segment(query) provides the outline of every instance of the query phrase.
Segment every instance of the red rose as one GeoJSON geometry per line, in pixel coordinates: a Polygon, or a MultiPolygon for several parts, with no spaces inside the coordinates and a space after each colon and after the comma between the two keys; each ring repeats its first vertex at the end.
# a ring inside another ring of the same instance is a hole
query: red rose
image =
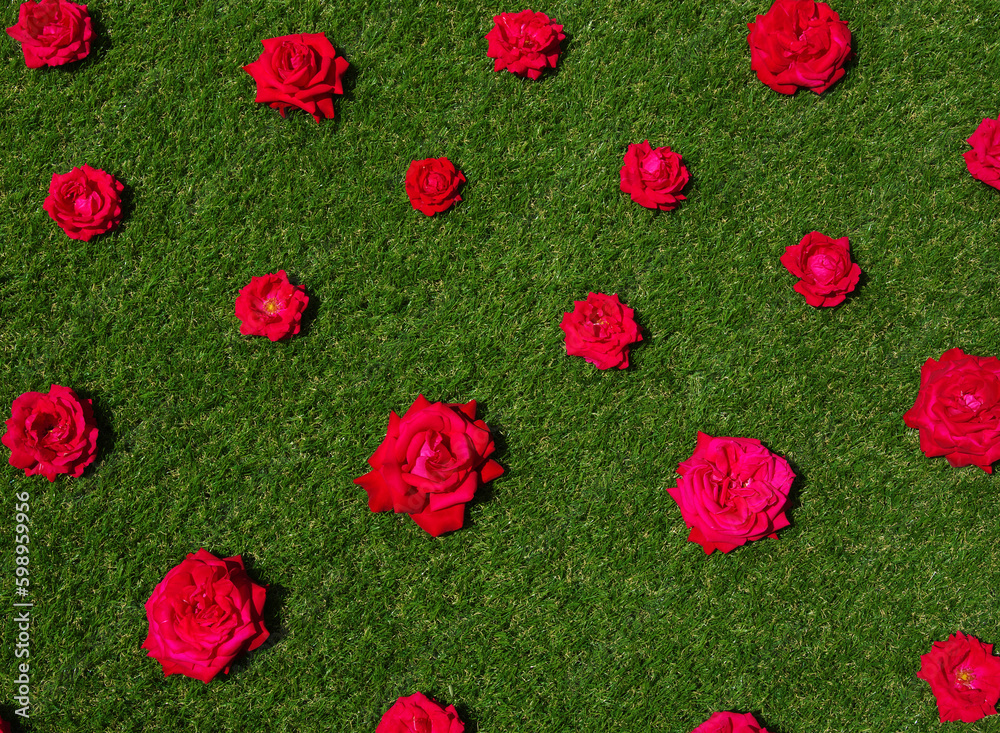
{"type": "Polygon", "coordinates": [[[462,200],[456,191],[466,180],[462,172],[457,170],[451,161],[445,157],[412,161],[405,177],[405,188],[413,208],[429,216],[445,210],[455,203],[462,200]]]}
{"type": "Polygon", "coordinates": [[[506,70],[520,76],[526,76],[533,80],[539,78],[545,68],[555,68],[560,51],[560,43],[566,37],[562,30],[563,26],[557,24],[545,14],[527,9],[516,13],[503,13],[493,17],[495,25],[484,37],[489,41],[487,56],[495,59],[494,71],[506,70]]]}
{"type": "Polygon", "coordinates": [[[812,0],[776,0],[766,14],[756,16],[756,22],[747,24],[750,32],[747,38],[751,53],[751,68],[762,82],[775,91],[785,94],[792,94],[801,86],[820,94],[845,75],[843,64],[851,55],[851,34],[846,23],[825,3],[812,0]]]}
{"type": "Polygon", "coordinates": [[[631,196],[633,201],[647,208],[667,211],[676,208],[685,197],[679,193],[689,181],[689,172],[683,164],[681,155],[672,151],[668,146],[651,149],[648,140],[640,144],[630,144],[624,157],[624,164],[620,172],[620,189],[631,196]]]}
{"type": "Polygon", "coordinates": [[[975,465],[992,474],[992,464],[1000,458],[1000,361],[995,357],[979,357],[965,354],[959,347],[944,352],[939,362],[930,357],[922,366],[920,387],[914,406],[902,416],[906,425],[919,430],[920,448],[929,457],[944,455],[953,467],[975,465]]]}
{"type": "Polygon", "coordinates": [[[6,421],[7,430],[1,440],[11,451],[9,465],[24,470],[26,476],[41,474],[53,482],[58,474],[67,474],[77,477],[81,476],[86,466],[93,462],[96,456],[98,431],[94,417],[91,400],[81,400],[72,389],[53,384],[47,394],[28,392],[17,397],[12,405],[12,417],[6,421]]]}
{"type": "Polygon", "coordinates": [[[764,447],[758,440],[732,437],[715,437],[699,432],[695,453],[677,468],[680,477],[676,487],[667,490],[680,508],[684,522],[691,530],[689,541],[700,543],[707,555],[716,549],[726,553],[746,542],[766,537],[777,538],[776,531],[790,524],[784,512],[795,475],[787,461],[764,447]]]}
{"type": "Polygon", "coordinates": [[[496,450],[490,430],[483,420],[475,420],[476,402],[472,400],[465,404],[431,403],[420,394],[401,419],[391,411],[386,437],[368,461],[373,470],[353,481],[368,492],[371,512],[392,511],[409,514],[420,527],[434,536],[461,528],[464,520],[464,504],[471,500],[478,486],[503,474],[503,467],[488,457],[496,450]]]}
{"type": "Polygon", "coordinates": [[[11,723],[4,719],[0,718],[0,733],[12,733],[11,723]]]}
{"type": "Polygon", "coordinates": [[[54,174],[50,183],[48,195],[42,206],[70,238],[87,242],[95,236],[114,229],[120,223],[122,215],[120,196],[124,189],[124,185],[105,171],[85,165],[73,169],[64,174],[54,174]]]}
{"type": "Polygon", "coordinates": [[[439,703],[418,692],[406,697],[400,697],[384,714],[377,727],[375,733],[463,733],[465,728],[454,706],[450,705],[446,708],[439,703]]]}
{"type": "Polygon", "coordinates": [[[284,117],[286,108],[297,107],[313,115],[317,123],[324,117],[333,118],[335,114],[332,98],[334,94],[343,94],[342,76],[350,64],[342,57],[337,57],[335,49],[323,33],[313,34],[299,34],[261,40],[264,50],[257,60],[243,68],[257,83],[256,103],[267,103],[284,117]]]}
{"type": "Polygon", "coordinates": [[[630,344],[638,342],[643,338],[634,317],[634,310],[620,302],[617,293],[611,296],[590,292],[586,301],[575,301],[573,313],[564,313],[561,326],[565,334],[566,354],[573,356],[581,356],[600,369],[618,368],[623,370],[628,366],[629,348],[630,344]]]}
{"type": "Polygon", "coordinates": [[[931,652],[921,656],[921,668],[916,677],[928,682],[936,699],[941,722],[955,721],[972,722],[997,713],[995,706],[1000,696],[1000,660],[992,654],[992,645],[982,643],[975,637],[956,632],[943,642],[939,641],[933,643],[931,652]]]}
{"type": "Polygon", "coordinates": [[[89,53],[92,34],[92,25],[86,6],[60,0],[29,0],[20,6],[18,23],[6,29],[8,35],[20,42],[26,65],[30,68],[38,68],[44,66],[58,66],[85,58],[89,53]]]}
{"type": "Polygon", "coordinates": [[[277,341],[291,336],[300,332],[302,314],[307,306],[309,299],[301,286],[290,284],[284,269],[276,273],[252,278],[249,284],[240,291],[235,303],[235,314],[241,321],[240,332],[244,335],[266,336],[272,341],[277,341]]]}
{"type": "Polygon", "coordinates": [[[165,676],[177,673],[209,683],[220,671],[227,673],[233,660],[245,652],[259,647],[269,636],[262,618],[266,589],[250,580],[240,556],[221,559],[200,548],[169,571],[156,587],[145,605],[149,627],[148,635],[141,647],[148,650],[148,655],[161,663],[165,676]]]}
{"type": "Polygon", "coordinates": [[[1000,118],[996,119],[984,118],[981,123],[967,141],[973,149],[963,153],[968,170],[973,177],[995,188],[1000,189],[1000,118]]]}
{"type": "Polygon", "coordinates": [[[711,715],[709,719],[694,729],[691,733],[767,733],[766,729],[762,727],[750,713],[715,712],[711,715]]]}
{"type": "Polygon", "coordinates": [[[852,292],[859,280],[861,272],[860,267],[851,261],[849,240],[846,236],[835,240],[814,230],[802,238],[798,245],[788,245],[780,260],[787,270],[801,280],[794,285],[794,290],[805,296],[807,303],[815,307],[828,307],[837,305],[845,300],[846,294],[852,292]]]}

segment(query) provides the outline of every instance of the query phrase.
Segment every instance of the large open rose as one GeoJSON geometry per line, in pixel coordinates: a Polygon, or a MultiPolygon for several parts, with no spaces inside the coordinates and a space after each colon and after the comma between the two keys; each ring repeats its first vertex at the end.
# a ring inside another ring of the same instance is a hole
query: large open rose
{"type": "Polygon", "coordinates": [[[787,270],[801,280],[794,285],[794,290],[805,296],[807,303],[815,307],[830,307],[840,304],[859,282],[862,269],[851,260],[849,239],[845,236],[835,240],[817,231],[813,231],[805,235],[798,245],[788,245],[780,260],[787,270]]]}
{"type": "Polygon", "coordinates": [[[967,140],[972,149],[963,153],[969,173],[975,178],[995,188],[1000,189],[1000,119],[984,118],[980,124],[967,140]]]}
{"type": "Polygon", "coordinates": [[[776,0],[766,14],[756,16],[756,21],[748,24],[750,32],[747,38],[751,53],[751,68],[762,82],[775,91],[785,94],[792,94],[801,86],[820,94],[844,76],[843,64],[851,55],[851,34],[846,23],[826,3],[813,0],[776,0]]]}
{"type": "Polygon", "coordinates": [[[78,477],[96,457],[98,431],[95,421],[91,399],[81,400],[71,388],[53,384],[47,394],[28,392],[21,395],[12,403],[11,418],[6,421],[7,430],[1,441],[12,451],[9,460],[10,465],[23,470],[27,476],[42,474],[52,483],[58,474],[67,474],[78,477]]]}
{"type": "Polygon", "coordinates": [[[713,713],[709,719],[694,729],[691,733],[769,733],[757,721],[751,713],[736,713],[723,711],[713,713]]]}
{"type": "Polygon", "coordinates": [[[244,335],[266,336],[271,342],[286,339],[300,332],[302,315],[308,304],[309,299],[302,286],[291,284],[284,269],[274,273],[252,277],[250,283],[241,289],[235,303],[235,314],[241,321],[240,332],[244,335]]]}
{"type": "Polygon", "coordinates": [[[750,541],[766,537],[777,538],[776,531],[790,524],[784,512],[795,475],[787,461],[763,446],[759,440],[733,437],[715,437],[699,432],[695,453],[677,468],[680,477],[676,487],[667,490],[670,496],[677,502],[686,525],[692,529],[688,540],[701,544],[707,555],[717,549],[725,553],[750,541]]]}
{"type": "Polygon", "coordinates": [[[620,190],[629,194],[633,201],[647,208],[668,211],[678,207],[686,197],[680,193],[689,181],[689,173],[682,161],[682,156],[671,150],[668,146],[652,148],[647,140],[640,144],[629,144],[620,171],[620,190]]]}
{"type": "Polygon", "coordinates": [[[627,368],[629,364],[629,346],[644,339],[634,318],[634,311],[620,301],[617,294],[610,295],[590,292],[585,301],[574,301],[574,311],[564,313],[560,326],[565,334],[565,347],[568,355],[584,357],[586,361],[595,365],[598,369],[627,368]]]}
{"type": "Polygon", "coordinates": [[[543,13],[528,9],[515,13],[503,13],[494,17],[494,27],[484,36],[488,42],[487,56],[495,59],[495,71],[506,69],[512,73],[532,79],[538,79],[545,68],[555,68],[560,52],[560,45],[565,36],[560,25],[543,13]]]}
{"type": "Polygon", "coordinates": [[[938,362],[929,357],[922,367],[920,387],[914,406],[903,415],[905,425],[919,430],[920,448],[929,457],[944,455],[952,466],[975,465],[992,474],[992,464],[1000,458],[1000,358],[967,355],[958,347],[945,352],[938,362]]]}
{"type": "Polygon", "coordinates": [[[86,5],[77,4],[63,0],[28,0],[20,6],[18,24],[6,29],[8,35],[20,42],[25,63],[30,69],[45,66],[57,66],[83,59],[89,54],[92,35],[92,24],[86,5]]]}
{"type": "Polygon", "coordinates": [[[242,653],[259,647],[270,635],[261,619],[267,590],[252,581],[247,574],[241,556],[235,556],[221,559],[200,548],[167,573],[145,604],[149,628],[147,637],[142,647],[163,666],[164,675],[182,674],[208,683],[220,672],[228,673],[231,662],[242,653]]]}
{"type": "Polygon", "coordinates": [[[453,705],[444,706],[420,692],[416,692],[412,695],[399,698],[384,714],[377,727],[375,733],[464,733],[465,727],[453,705]]]}
{"type": "Polygon", "coordinates": [[[480,485],[501,475],[504,468],[488,457],[496,450],[491,433],[485,422],[475,419],[476,403],[474,399],[465,404],[430,402],[420,394],[402,417],[391,411],[386,437],[368,461],[373,470],[353,481],[368,492],[370,509],[374,512],[390,511],[409,514],[420,527],[434,536],[461,528],[464,521],[464,507],[480,485]]]}
{"type": "Polygon", "coordinates": [[[930,653],[921,656],[921,669],[917,672],[918,677],[928,682],[937,702],[941,722],[955,721],[972,722],[997,713],[996,705],[1000,697],[1000,659],[992,654],[992,645],[983,643],[975,637],[956,632],[945,641],[934,642],[930,653]]]}
{"type": "Polygon", "coordinates": [[[412,160],[405,178],[405,189],[413,208],[429,216],[443,211],[462,200],[457,191],[466,180],[462,172],[457,170],[452,162],[446,157],[412,160]]]}
{"type": "Polygon", "coordinates": [[[42,206],[70,238],[82,241],[88,241],[95,236],[110,231],[119,225],[122,217],[121,196],[125,186],[110,174],[102,170],[83,165],[63,174],[54,174],[50,183],[48,195],[42,206]]]}

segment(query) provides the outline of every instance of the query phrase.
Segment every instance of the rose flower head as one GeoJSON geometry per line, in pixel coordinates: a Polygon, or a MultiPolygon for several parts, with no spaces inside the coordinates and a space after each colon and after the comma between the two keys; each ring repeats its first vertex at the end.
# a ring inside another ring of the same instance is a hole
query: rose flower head
{"type": "Polygon", "coordinates": [[[494,27],[484,36],[489,43],[486,56],[495,59],[494,71],[506,69],[514,74],[536,80],[546,68],[555,68],[560,52],[560,44],[566,37],[560,25],[543,13],[527,9],[516,13],[502,13],[494,17],[494,27]]]}
{"type": "Polygon", "coordinates": [[[309,300],[302,287],[290,283],[284,270],[280,270],[276,273],[252,277],[250,283],[241,290],[235,302],[235,314],[241,321],[240,332],[244,335],[267,336],[272,342],[291,337],[300,332],[302,314],[306,308],[309,300]]]}
{"type": "Polygon", "coordinates": [[[956,632],[945,641],[934,641],[930,653],[921,656],[921,668],[916,676],[928,682],[936,699],[941,722],[955,721],[972,722],[997,713],[995,706],[1000,696],[1000,658],[992,655],[992,644],[984,644],[975,637],[956,632]]]}
{"type": "Polygon", "coordinates": [[[54,221],[60,226],[68,237],[87,242],[95,236],[112,230],[119,225],[122,215],[120,196],[124,189],[123,184],[105,171],[84,165],[63,174],[54,174],[50,183],[48,195],[42,206],[54,221]]]}
{"type": "Polygon", "coordinates": [[[268,104],[284,117],[287,107],[297,107],[311,114],[317,123],[324,118],[332,119],[335,115],[332,96],[343,94],[342,77],[349,65],[345,58],[337,56],[333,46],[323,33],[311,34],[297,34],[261,40],[264,50],[258,59],[243,68],[257,83],[256,102],[268,104]]]}
{"type": "Polygon", "coordinates": [[[11,450],[9,465],[24,470],[26,476],[41,474],[54,483],[57,474],[68,474],[75,477],[81,476],[86,466],[93,462],[96,455],[98,434],[91,399],[81,400],[71,388],[53,384],[48,393],[27,392],[14,399],[11,410],[11,418],[5,422],[7,430],[0,441],[11,450]]]}
{"type": "Polygon", "coordinates": [[[849,240],[846,236],[835,240],[814,230],[804,236],[798,245],[788,245],[780,260],[789,272],[800,279],[793,289],[805,297],[808,304],[815,307],[828,307],[840,304],[858,283],[861,273],[860,267],[851,261],[849,240]]]}
{"type": "Polygon", "coordinates": [[[713,713],[709,719],[694,729],[691,733],[769,733],[756,720],[751,713],[736,713],[724,711],[713,713]]]}
{"type": "Polygon", "coordinates": [[[457,191],[466,180],[462,172],[457,170],[452,162],[446,157],[412,160],[405,179],[405,189],[413,208],[428,216],[444,211],[454,204],[462,200],[457,191]]]}
{"type": "Polygon", "coordinates": [[[686,198],[680,193],[690,180],[688,170],[683,164],[681,155],[666,147],[651,148],[647,140],[640,144],[630,144],[624,157],[624,164],[620,171],[620,189],[631,196],[633,201],[647,208],[668,211],[678,207],[680,202],[686,198]]]}
{"type": "Polygon", "coordinates": [[[155,588],[145,607],[149,626],[148,635],[141,647],[148,650],[148,655],[161,663],[165,677],[177,673],[208,683],[220,672],[228,673],[231,664],[236,657],[261,645],[269,636],[262,617],[267,589],[250,580],[240,555],[221,559],[203,549],[188,555],[183,562],[170,570],[155,588]]]}
{"type": "Polygon", "coordinates": [[[906,425],[919,430],[920,449],[929,457],[944,455],[953,467],[975,465],[992,474],[992,464],[1000,458],[1000,358],[967,355],[958,347],[945,352],[937,362],[931,357],[922,365],[921,382],[915,403],[903,416],[906,425]]]}
{"type": "Polygon", "coordinates": [[[785,512],[791,487],[795,475],[785,459],[764,447],[759,440],[733,437],[715,437],[699,432],[694,454],[678,466],[679,479],[676,487],[667,490],[678,505],[685,523],[691,529],[689,541],[701,544],[707,555],[717,549],[725,553],[750,541],[766,537],[777,538],[776,531],[789,525],[785,512]]]}
{"type": "Polygon", "coordinates": [[[45,66],[57,66],[83,59],[89,54],[92,35],[92,25],[87,6],[61,0],[29,0],[20,5],[18,23],[5,29],[9,36],[20,42],[25,63],[30,69],[45,66]]]}
{"type": "Polygon", "coordinates": [[[408,513],[418,525],[433,536],[459,529],[463,526],[465,504],[471,500],[479,486],[501,475],[504,469],[489,457],[495,450],[492,434],[484,421],[475,419],[476,403],[474,399],[465,404],[430,402],[420,394],[402,417],[391,411],[386,437],[368,461],[373,471],[353,480],[369,495],[369,506],[372,512],[393,510],[398,513],[408,513]]]}
{"type": "Polygon", "coordinates": [[[642,340],[642,335],[634,317],[634,310],[620,302],[617,293],[611,296],[591,292],[585,301],[574,301],[574,311],[565,313],[560,325],[565,333],[566,353],[571,356],[581,356],[599,369],[628,368],[629,346],[642,340]]]}
{"type": "Polygon", "coordinates": [[[968,144],[972,146],[972,150],[963,153],[969,173],[975,178],[995,188],[1000,189],[1000,118],[996,119],[984,118],[978,127],[967,140],[968,144]]]}
{"type": "Polygon", "coordinates": [[[441,704],[419,692],[412,695],[399,698],[384,714],[377,727],[375,733],[463,733],[465,728],[454,706],[449,704],[445,709],[441,704]]]}
{"type": "Polygon", "coordinates": [[[851,57],[851,34],[846,23],[826,3],[813,0],[776,0],[765,15],[756,15],[756,21],[748,24],[749,34],[747,38],[751,54],[751,68],[762,82],[776,92],[791,95],[800,87],[809,88],[819,95],[844,76],[843,63],[851,57]]]}

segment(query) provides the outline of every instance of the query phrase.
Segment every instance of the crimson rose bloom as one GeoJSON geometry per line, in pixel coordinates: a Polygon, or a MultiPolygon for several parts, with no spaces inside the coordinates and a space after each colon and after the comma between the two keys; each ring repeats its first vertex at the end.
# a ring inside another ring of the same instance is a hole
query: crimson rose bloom
{"type": "Polygon", "coordinates": [[[689,174],[682,162],[682,156],[667,147],[659,147],[652,150],[647,140],[640,144],[630,144],[624,157],[624,164],[620,171],[620,189],[631,196],[633,201],[647,208],[667,211],[676,208],[685,197],[679,193],[689,181],[689,174]]]}
{"type": "Polygon", "coordinates": [[[272,341],[277,341],[291,336],[300,332],[302,314],[307,306],[309,299],[302,287],[290,283],[284,270],[258,277],[252,277],[250,283],[241,290],[235,302],[235,314],[241,321],[240,332],[244,335],[266,336],[272,341]]]}
{"type": "Polygon", "coordinates": [[[713,713],[709,719],[694,729],[691,733],[767,733],[766,729],[762,727],[750,713],[734,713],[725,711],[713,713]]]}
{"type": "Polygon", "coordinates": [[[957,721],[972,722],[997,713],[995,706],[1000,696],[1000,660],[992,654],[992,645],[982,643],[975,637],[956,632],[943,642],[939,641],[933,643],[931,652],[921,656],[921,669],[916,675],[929,683],[938,705],[940,722],[957,721]]]}
{"type": "Polygon", "coordinates": [[[81,400],[71,388],[53,384],[47,394],[28,392],[17,397],[12,405],[12,417],[6,421],[7,430],[1,440],[11,451],[9,465],[24,470],[26,476],[41,474],[54,483],[57,474],[67,474],[77,477],[81,476],[86,466],[93,462],[96,455],[98,433],[90,399],[81,400]]]}
{"type": "Polygon", "coordinates": [[[845,75],[843,64],[851,55],[851,34],[846,23],[825,3],[812,0],[776,0],[766,14],[756,16],[756,22],[747,24],[750,32],[747,38],[751,53],[751,68],[762,82],[775,91],[785,94],[792,94],[801,86],[820,94],[845,75]]]}
{"type": "Polygon", "coordinates": [[[11,733],[12,729],[11,728],[11,723],[4,719],[0,718],[0,733],[11,733]]]}
{"type": "Polygon", "coordinates": [[[965,354],[959,347],[945,351],[939,362],[930,357],[922,366],[920,387],[914,406],[903,415],[906,426],[919,429],[920,447],[927,457],[944,455],[953,467],[975,465],[992,474],[992,463],[1000,459],[1000,361],[995,357],[979,357],[965,354]]]}
{"type": "Polygon", "coordinates": [[[566,38],[560,25],[543,13],[527,9],[516,13],[503,13],[493,17],[495,25],[484,37],[489,41],[487,56],[495,59],[494,71],[506,69],[514,74],[536,80],[545,68],[555,68],[560,51],[560,42],[566,38]]]}
{"type": "Polygon", "coordinates": [[[503,474],[503,467],[488,457],[496,450],[490,430],[483,420],[475,420],[476,400],[464,404],[430,402],[420,394],[401,419],[391,410],[386,437],[368,461],[373,470],[353,481],[368,493],[371,512],[392,510],[409,514],[418,525],[433,536],[462,528],[465,503],[471,500],[480,484],[490,481],[503,474]]]}
{"type": "Polygon", "coordinates": [[[454,706],[450,705],[446,708],[439,703],[419,692],[407,697],[401,697],[385,712],[374,733],[463,733],[465,728],[454,706]]]}
{"type": "Polygon", "coordinates": [[[1000,189],[1000,118],[996,119],[984,118],[981,123],[967,141],[973,149],[963,153],[968,170],[973,177],[995,188],[1000,189]]]}
{"type": "Polygon", "coordinates": [[[788,245],[780,260],[787,270],[801,280],[794,285],[794,290],[805,296],[807,303],[815,307],[828,307],[840,304],[858,283],[861,272],[860,267],[851,261],[849,240],[846,236],[835,240],[814,230],[802,238],[798,245],[788,245]]]}
{"type": "Polygon", "coordinates": [[[634,317],[634,310],[620,302],[617,293],[611,296],[590,292],[586,301],[575,301],[573,313],[564,313],[560,326],[564,330],[567,355],[580,356],[600,369],[618,368],[623,370],[628,366],[629,346],[643,338],[634,317]]]}
{"type": "Polygon", "coordinates": [[[87,242],[96,235],[112,230],[120,223],[122,215],[120,196],[124,189],[124,185],[105,171],[85,165],[75,168],[64,174],[54,174],[50,183],[48,195],[42,206],[70,238],[87,242]]]}
{"type": "Polygon", "coordinates": [[[60,0],[29,0],[20,6],[18,23],[6,29],[8,35],[20,42],[26,65],[30,68],[38,68],[44,66],[58,66],[85,58],[89,53],[92,34],[92,25],[86,6],[60,0]]]}
{"type": "Polygon", "coordinates": [[[267,103],[284,117],[286,108],[297,107],[313,115],[317,123],[324,117],[332,119],[335,115],[332,98],[334,94],[343,94],[342,76],[350,64],[342,57],[337,57],[333,46],[323,33],[313,34],[299,34],[261,40],[264,50],[257,60],[243,68],[257,83],[256,103],[267,103]]]}
{"type": "Polygon", "coordinates": [[[678,467],[680,478],[676,487],[667,490],[670,496],[677,502],[686,525],[692,529],[688,540],[701,544],[707,555],[717,548],[725,553],[749,541],[766,537],[777,538],[776,531],[790,524],[784,512],[795,475],[787,461],[764,447],[759,440],[733,437],[715,437],[699,432],[695,453],[678,467]]]}
{"type": "Polygon", "coordinates": [[[228,673],[231,662],[242,653],[258,647],[270,636],[261,618],[267,589],[252,582],[246,572],[241,555],[221,559],[200,548],[167,573],[145,604],[149,628],[148,635],[141,647],[148,650],[148,655],[161,663],[165,676],[177,673],[208,683],[220,672],[228,673]]]}
{"type": "Polygon", "coordinates": [[[447,209],[455,203],[462,200],[456,191],[466,180],[462,172],[457,170],[451,161],[445,157],[412,161],[405,177],[405,188],[413,208],[429,216],[447,209]]]}

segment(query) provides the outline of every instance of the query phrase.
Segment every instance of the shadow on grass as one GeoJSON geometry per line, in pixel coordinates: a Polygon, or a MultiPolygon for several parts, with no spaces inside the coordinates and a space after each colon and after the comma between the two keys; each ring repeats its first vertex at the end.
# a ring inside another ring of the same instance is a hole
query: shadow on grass
{"type": "MultiPolygon", "coordinates": [[[[491,421],[487,421],[493,439],[495,451],[488,457],[503,466],[504,473],[491,481],[481,485],[477,490],[472,500],[465,504],[463,528],[473,528],[476,524],[469,509],[473,506],[493,501],[497,490],[495,486],[498,482],[505,482],[509,475],[509,469],[505,464],[504,459],[507,453],[507,444],[504,436],[508,433],[503,425],[491,421]]],[[[477,403],[477,419],[482,419],[481,414],[490,412],[485,407],[486,403],[481,401],[477,403]]]]}
{"type": "Polygon", "coordinates": [[[109,456],[113,454],[117,441],[117,434],[113,426],[113,412],[101,398],[99,394],[92,393],[87,390],[74,388],[75,393],[83,400],[91,399],[95,423],[98,430],[96,459],[84,469],[83,477],[90,477],[99,465],[105,464],[109,456]]]}
{"type": "MultiPolygon", "coordinates": [[[[265,587],[267,591],[262,615],[265,628],[270,634],[261,646],[254,650],[238,657],[234,661],[229,674],[221,674],[215,679],[222,681],[239,678],[245,668],[252,665],[255,655],[264,655],[287,636],[287,628],[283,625],[282,614],[286,600],[291,594],[290,590],[279,584],[267,582],[266,573],[258,572],[256,559],[252,554],[243,553],[242,558],[249,578],[254,582],[265,587]]],[[[221,554],[211,551],[219,557],[229,557],[229,554],[221,554]]]]}

